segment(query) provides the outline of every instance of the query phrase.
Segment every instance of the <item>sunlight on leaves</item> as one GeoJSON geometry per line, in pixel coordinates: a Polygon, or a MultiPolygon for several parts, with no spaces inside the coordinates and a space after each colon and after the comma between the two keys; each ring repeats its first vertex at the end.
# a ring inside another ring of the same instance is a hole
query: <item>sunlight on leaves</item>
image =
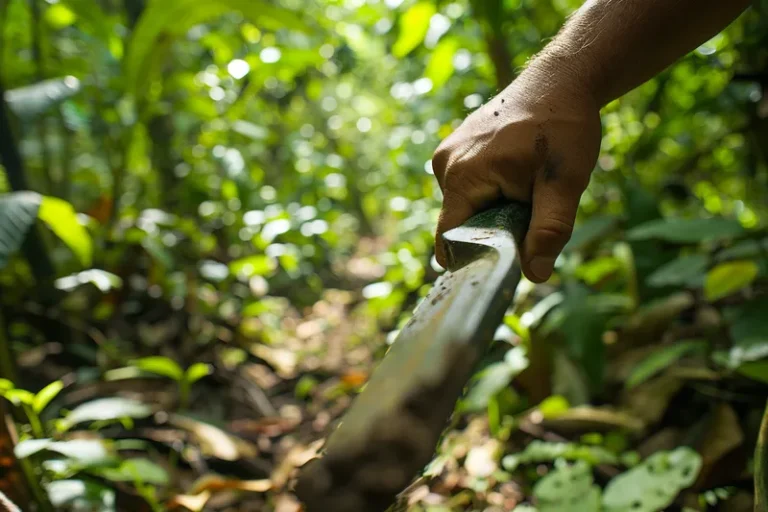
{"type": "Polygon", "coordinates": [[[751,261],[735,261],[722,263],[718,265],[709,271],[706,277],[704,288],[705,296],[708,301],[715,301],[719,299],[730,295],[742,289],[752,283],[759,273],[759,268],[755,262],[751,261]]]}
{"type": "Polygon", "coordinates": [[[90,266],[92,262],[92,243],[90,235],[78,219],[75,211],[71,204],[64,200],[44,195],[38,214],[39,218],[73,251],[83,266],[90,266]]]}
{"type": "Polygon", "coordinates": [[[427,34],[432,16],[436,13],[435,5],[431,2],[422,1],[413,5],[404,13],[400,16],[399,25],[399,36],[392,49],[393,56],[401,58],[404,57],[422,43],[427,34]]]}

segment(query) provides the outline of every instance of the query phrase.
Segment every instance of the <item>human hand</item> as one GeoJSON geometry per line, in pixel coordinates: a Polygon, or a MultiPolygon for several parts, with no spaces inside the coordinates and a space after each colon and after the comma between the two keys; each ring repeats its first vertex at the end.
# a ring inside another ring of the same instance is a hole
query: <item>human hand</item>
{"type": "Polygon", "coordinates": [[[599,153],[601,138],[601,127],[598,104],[585,89],[542,70],[533,67],[528,69],[500,94],[467,117],[460,127],[444,140],[436,150],[432,163],[436,178],[443,192],[443,202],[436,234],[436,256],[439,264],[447,266],[441,234],[459,225],[497,199],[508,198],[531,203],[533,214],[528,233],[521,249],[521,264],[524,275],[533,282],[544,282],[550,277],[556,259],[571,236],[580,198],[587,186],[599,153]]]}

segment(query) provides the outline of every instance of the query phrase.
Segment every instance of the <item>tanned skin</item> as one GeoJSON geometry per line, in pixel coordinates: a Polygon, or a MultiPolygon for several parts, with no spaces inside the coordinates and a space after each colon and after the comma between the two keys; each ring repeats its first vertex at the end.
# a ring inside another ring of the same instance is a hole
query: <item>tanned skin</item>
{"type": "Polygon", "coordinates": [[[750,6],[750,0],[589,0],[567,20],[559,33],[510,85],[490,101],[467,117],[460,127],[440,144],[433,158],[433,169],[444,196],[437,230],[436,249],[438,262],[445,265],[441,234],[457,226],[488,205],[502,198],[532,202],[533,216],[521,253],[523,272],[533,282],[545,282],[552,273],[555,260],[571,236],[579,201],[588,184],[599,153],[601,138],[600,109],[609,102],[642,84],[721,31],[750,6]]]}

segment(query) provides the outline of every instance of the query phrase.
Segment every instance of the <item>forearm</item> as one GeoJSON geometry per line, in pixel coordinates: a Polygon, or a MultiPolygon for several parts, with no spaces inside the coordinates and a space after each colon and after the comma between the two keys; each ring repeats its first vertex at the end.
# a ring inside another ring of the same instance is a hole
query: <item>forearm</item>
{"type": "Polygon", "coordinates": [[[544,74],[549,81],[585,88],[598,104],[602,106],[640,85],[718,33],[740,15],[751,4],[750,0],[588,0],[567,22],[554,40],[529,64],[530,73],[540,76],[544,74]]]}

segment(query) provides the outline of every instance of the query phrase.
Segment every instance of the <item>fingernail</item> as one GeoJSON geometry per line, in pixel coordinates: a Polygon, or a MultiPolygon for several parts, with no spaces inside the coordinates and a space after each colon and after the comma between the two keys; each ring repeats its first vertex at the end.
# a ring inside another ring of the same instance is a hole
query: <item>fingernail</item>
{"type": "Polygon", "coordinates": [[[530,266],[531,271],[535,277],[542,281],[546,281],[551,276],[556,258],[542,257],[539,256],[532,259],[530,266]]]}

